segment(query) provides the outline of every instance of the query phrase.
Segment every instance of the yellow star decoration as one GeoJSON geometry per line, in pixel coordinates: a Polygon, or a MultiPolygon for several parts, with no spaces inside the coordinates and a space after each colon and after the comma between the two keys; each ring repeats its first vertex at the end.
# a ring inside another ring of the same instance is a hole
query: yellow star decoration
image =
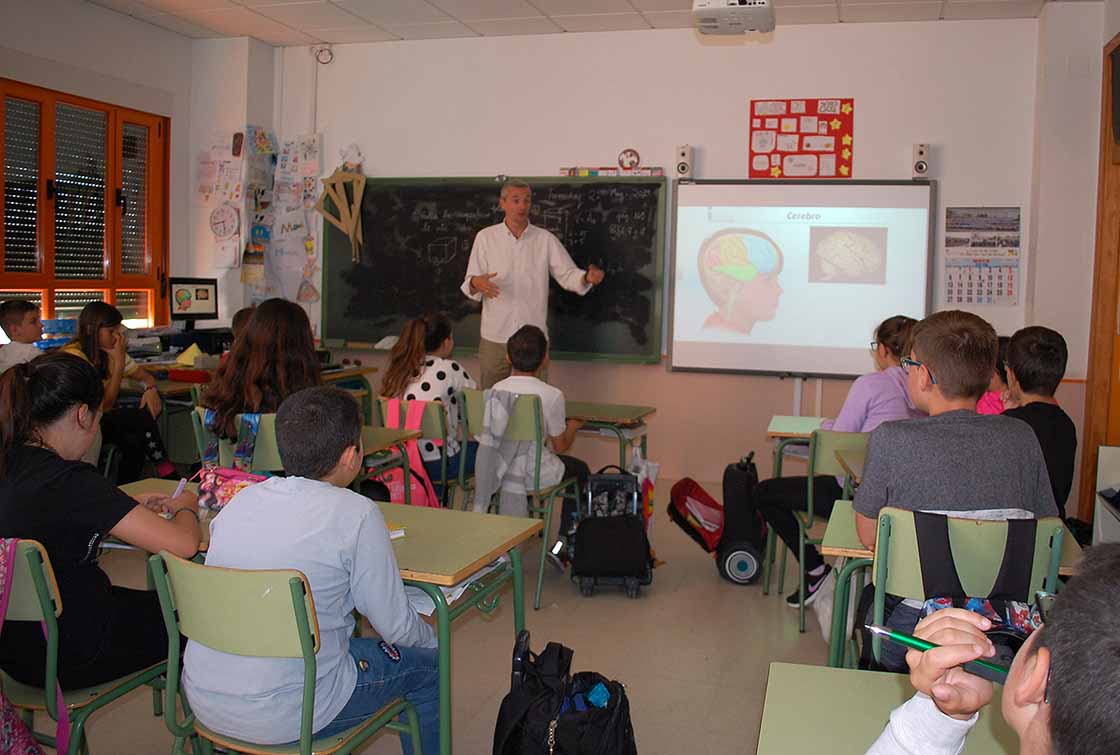
{"type": "Polygon", "coordinates": [[[845,176],[849,175],[849,171],[850,171],[849,167],[845,165],[840,165],[839,170],[840,174],[845,176]]]}
{"type": "Polygon", "coordinates": [[[842,113],[846,114],[850,114],[853,109],[851,103],[844,103],[841,107],[842,113]]]}
{"type": "Polygon", "coordinates": [[[849,134],[844,134],[841,139],[842,144],[846,146],[852,146],[852,136],[849,134]]]}
{"type": "Polygon", "coordinates": [[[848,160],[851,158],[852,153],[850,149],[844,148],[841,153],[840,153],[843,159],[848,160]]]}
{"type": "Polygon", "coordinates": [[[770,171],[772,177],[779,177],[782,175],[782,171],[780,167],[776,166],[773,166],[770,171]]]}
{"type": "Polygon", "coordinates": [[[829,124],[832,130],[838,130],[842,125],[839,120],[834,118],[829,124]]]}

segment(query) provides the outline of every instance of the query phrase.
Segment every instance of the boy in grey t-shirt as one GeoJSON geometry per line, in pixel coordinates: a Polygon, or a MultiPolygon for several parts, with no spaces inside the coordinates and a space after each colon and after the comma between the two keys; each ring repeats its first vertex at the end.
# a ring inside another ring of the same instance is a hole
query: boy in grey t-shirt
{"type": "MultiPolygon", "coordinates": [[[[932,314],[913,327],[910,355],[902,360],[913,405],[929,413],[929,418],[885,423],[871,433],[864,473],[854,499],[857,531],[863,544],[874,548],[878,514],[884,506],[985,519],[1029,518],[1058,515],[1042,453],[1032,430],[1022,422],[1005,416],[981,416],[974,411],[994,369],[999,344],[993,328],[980,317],[960,310],[932,314]]],[[[887,623],[904,631],[912,630],[919,617],[919,608],[904,604],[897,607],[887,623]]],[[[903,650],[884,644],[881,659],[886,667],[904,669],[903,650]]]]}

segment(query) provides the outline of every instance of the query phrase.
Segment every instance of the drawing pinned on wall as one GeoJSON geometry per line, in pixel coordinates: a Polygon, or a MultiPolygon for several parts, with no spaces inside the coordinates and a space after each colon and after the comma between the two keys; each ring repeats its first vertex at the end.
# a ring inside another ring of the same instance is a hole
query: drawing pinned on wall
{"type": "Polygon", "coordinates": [[[1014,306],[1018,304],[1021,264],[1021,211],[1019,207],[947,207],[946,212],[944,261],[945,269],[945,303],[950,304],[989,304],[999,306],[1014,306]]]}
{"type": "Polygon", "coordinates": [[[204,151],[199,153],[197,163],[198,177],[196,185],[196,192],[203,203],[208,203],[214,193],[218,172],[218,163],[214,160],[211,151],[204,151]]]}
{"type": "Polygon", "coordinates": [[[749,178],[850,178],[853,174],[853,152],[854,100],[847,98],[755,100],[750,101],[750,130],[748,174],[749,178]]]}
{"type": "Polygon", "coordinates": [[[248,126],[246,132],[252,153],[259,155],[272,155],[276,153],[276,147],[272,134],[262,127],[254,126],[248,126]]]}

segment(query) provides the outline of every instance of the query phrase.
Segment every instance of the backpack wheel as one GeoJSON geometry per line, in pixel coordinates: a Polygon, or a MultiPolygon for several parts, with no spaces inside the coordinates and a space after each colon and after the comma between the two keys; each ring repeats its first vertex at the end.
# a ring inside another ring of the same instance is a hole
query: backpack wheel
{"type": "Polygon", "coordinates": [[[748,543],[739,542],[721,545],[717,552],[717,567],[721,576],[735,584],[746,585],[750,584],[756,580],[760,573],[762,560],[757,550],[748,543]]]}
{"type": "Polygon", "coordinates": [[[627,597],[634,599],[638,598],[640,593],[640,584],[637,578],[627,578],[625,582],[625,590],[627,597]]]}
{"type": "Polygon", "coordinates": [[[590,597],[593,595],[595,583],[594,578],[588,577],[580,577],[579,582],[579,586],[580,594],[585,597],[590,597]]]}

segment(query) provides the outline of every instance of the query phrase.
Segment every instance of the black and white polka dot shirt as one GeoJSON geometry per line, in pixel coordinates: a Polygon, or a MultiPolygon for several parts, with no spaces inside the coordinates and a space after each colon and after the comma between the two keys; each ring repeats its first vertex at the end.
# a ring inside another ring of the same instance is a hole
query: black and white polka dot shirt
{"type": "MultiPolygon", "coordinates": [[[[458,430],[460,415],[456,394],[467,388],[476,388],[477,384],[460,364],[454,361],[428,354],[422,374],[406,386],[403,398],[407,400],[435,401],[443,403],[447,409],[448,419],[448,455],[453,456],[459,452],[458,430]]],[[[438,461],[440,457],[438,446],[433,439],[422,439],[419,443],[422,458],[426,461],[438,461]]]]}

